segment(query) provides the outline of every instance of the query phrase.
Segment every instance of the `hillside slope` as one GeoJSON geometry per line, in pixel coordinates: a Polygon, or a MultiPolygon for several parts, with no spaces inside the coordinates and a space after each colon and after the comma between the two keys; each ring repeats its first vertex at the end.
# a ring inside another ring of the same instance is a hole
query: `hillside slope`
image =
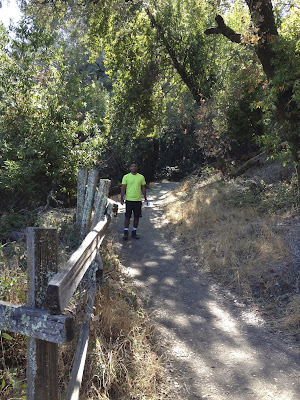
{"type": "MultiPolygon", "coordinates": [[[[246,215],[249,224],[246,228],[241,222],[241,216],[246,212],[229,214],[225,203],[231,199],[230,192],[231,185],[236,189],[237,182],[226,183],[214,175],[204,182],[196,176],[180,185],[166,182],[151,185],[148,197],[153,207],[146,208],[139,228],[141,240],[123,242],[122,237],[123,218],[122,209],[118,219],[114,224],[112,232],[117,251],[124,266],[124,270],[134,284],[137,291],[144,301],[157,330],[171,390],[164,398],[185,399],[255,399],[298,399],[300,394],[300,387],[298,383],[300,352],[296,342],[273,328],[269,320],[265,320],[246,288],[250,289],[240,277],[233,282],[224,269],[226,262],[221,263],[219,257],[227,257],[221,245],[225,241],[228,251],[232,253],[227,241],[229,225],[220,229],[222,240],[217,243],[214,229],[225,219],[232,226],[234,216],[238,219],[236,226],[240,225],[245,233],[249,228],[254,240],[255,232],[259,232],[258,241],[263,244],[259,260],[270,266],[274,250],[282,241],[278,239],[271,249],[265,242],[269,236],[274,242],[276,228],[287,236],[286,225],[275,225],[252,219],[258,216],[254,212],[246,215]],[[222,272],[219,277],[225,278],[226,288],[211,268],[212,259],[222,272]],[[210,246],[215,243],[209,256],[201,245],[206,241],[210,246]],[[221,209],[220,214],[213,208],[206,210],[214,204],[221,209]],[[220,204],[220,191],[223,199],[223,190],[225,190],[224,202],[220,204]],[[204,197],[202,190],[207,190],[211,194],[204,197]],[[202,192],[201,201],[196,200],[202,192]],[[240,290],[235,294],[234,287],[240,290]],[[239,295],[243,295],[243,302],[239,295]]],[[[288,252],[283,241],[275,255],[277,262],[282,255],[288,261],[288,252]]],[[[252,279],[259,279],[256,274],[251,274],[248,265],[247,272],[252,279]]],[[[247,259],[245,252],[241,254],[241,259],[247,259]]],[[[231,266],[228,271],[233,270],[236,278],[235,268],[231,266]]],[[[290,214],[287,218],[298,219],[290,214]]],[[[262,271],[269,270],[264,265],[262,271]]],[[[234,210],[239,208],[235,203],[234,210]]]]}

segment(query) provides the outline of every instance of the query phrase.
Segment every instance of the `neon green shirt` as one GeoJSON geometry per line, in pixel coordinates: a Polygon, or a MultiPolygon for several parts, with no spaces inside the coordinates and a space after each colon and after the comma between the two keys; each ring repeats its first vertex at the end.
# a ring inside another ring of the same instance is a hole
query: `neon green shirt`
{"type": "Polygon", "coordinates": [[[141,186],[146,184],[144,176],[138,173],[134,175],[130,173],[125,175],[124,176],[122,180],[122,184],[126,185],[126,200],[131,201],[141,201],[141,186]]]}

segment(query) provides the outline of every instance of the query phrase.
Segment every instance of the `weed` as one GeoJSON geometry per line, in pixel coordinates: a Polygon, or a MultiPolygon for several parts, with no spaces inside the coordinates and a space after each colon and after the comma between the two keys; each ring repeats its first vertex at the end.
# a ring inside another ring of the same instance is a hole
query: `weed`
{"type": "Polygon", "coordinates": [[[11,239],[12,233],[17,232],[17,235],[21,235],[24,234],[25,228],[28,226],[36,226],[38,223],[38,218],[35,212],[25,210],[17,212],[11,210],[8,212],[3,213],[0,217],[0,224],[1,228],[0,235],[0,242],[6,242],[11,239]]]}
{"type": "Polygon", "coordinates": [[[22,244],[13,243],[6,246],[0,245],[0,264],[1,268],[0,281],[0,300],[6,301],[14,303],[25,304],[26,300],[27,286],[27,277],[25,271],[25,267],[24,263],[26,259],[25,249],[22,244]]]}
{"type": "Polygon", "coordinates": [[[290,328],[295,329],[299,334],[300,328],[300,294],[294,294],[290,299],[289,303],[286,310],[285,315],[281,320],[280,322],[280,326],[284,328],[290,328]]]}
{"type": "MultiPolygon", "coordinates": [[[[26,338],[21,335],[0,331],[0,343],[1,347],[0,368],[0,388],[1,400],[10,399],[25,399],[26,388],[25,379],[26,349],[26,338]]],[[[1,267],[0,282],[0,300],[23,305],[26,304],[27,288],[27,278],[25,270],[26,258],[26,253],[24,243],[13,242],[5,245],[0,245],[0,263],[1,267]]]]}
{"type": "Polygon", "coordinates": [[[232,181],[227,184],[231,186],[224,199],[225,203],[232,206],[241,208],[246,207],[251,207],[261,213],[282,213],[282,211],[289,210],[296,207],[297,192],[295,183],[293,178],[290,183],[283,181],[268,185],[261,181],[257,182],[252,180],[241,181],[232,181]]]}
{"type": "Polygon", "coordinates": [[[17,399],[26,399],[25,366],[25,356],[23,353],[20,358],[20,348],[26,348],[26,339],[19,335],[13,334],[11,335],[0,330],[1,361],[0,359],[0,388],[1,400],[17,399]]]}

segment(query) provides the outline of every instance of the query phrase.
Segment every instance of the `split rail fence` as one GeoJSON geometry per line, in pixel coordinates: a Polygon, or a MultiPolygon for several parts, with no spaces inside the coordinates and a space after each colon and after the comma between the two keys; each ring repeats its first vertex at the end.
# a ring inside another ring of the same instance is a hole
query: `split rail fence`
{"type": "Polygon", "coordinates": [[[28,274],[27,307],[0,301],[0,329],[21,334],[27,336],[27,400],[59,400],[58,375],[58,346],[73,341],[75,328],[73,316],[62,314],[84,276],[88,276],[88,297],[66,396],[65,400],[74,400],[79,399],[79,394],[86,358],[90,326],[90,321],[93,310],[95,295],[103,269],[101,258],[99,250],[112,216],[117,214],[119,205],[108,198],[110,180],[99,179],[99,174],[97,170],[79,169],[78,177],[76,223],[80,229],[80,238],[82,242],[78,249],[73,253],[63,268],[58,271],[58,241],[56,228],[41,228],[35,227],[27,228],[27,250],[28,274]]]}

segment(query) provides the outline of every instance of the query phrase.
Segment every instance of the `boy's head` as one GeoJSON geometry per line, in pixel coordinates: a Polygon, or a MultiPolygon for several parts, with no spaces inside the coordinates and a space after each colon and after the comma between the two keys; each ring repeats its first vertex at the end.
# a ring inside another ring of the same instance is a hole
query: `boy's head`
{"type": "Polygon", "coordinates": [[[136,174],[138,169],[138,163],[136,161],[132,161],[130,165],[130,166],[129,170],[130,168],[131,173],[136,174]]]}

